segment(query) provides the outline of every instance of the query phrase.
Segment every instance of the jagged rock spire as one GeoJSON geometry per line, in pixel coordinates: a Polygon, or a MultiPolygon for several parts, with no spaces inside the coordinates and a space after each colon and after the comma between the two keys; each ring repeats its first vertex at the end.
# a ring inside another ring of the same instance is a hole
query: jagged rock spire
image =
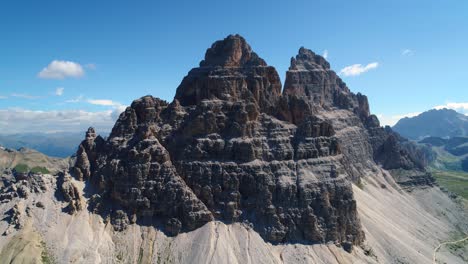
{"type": "Polygon", "coordinates": [[[281,84],[279,76],[274,67],[268,66],[264,60],[254,53],[243,37],[236,35],[230,35],[223,40],[217,41],[206,52],[205,59],[200,63],[200,67],[192,69],[184,79],[177,89],[175,98],[179,101],[182,106],[193,105],[198,105],[203,100],[220,100],[234,102],[241,100],[245,100],[253,103],[262,112],[271,113],[281,94],[281,84]]]}
{"type": "Polygon", "coordinates": [[[325,58],[321,56],[316,54],[312,51],[303,47],[301,47],[298,54],[295,58],[291,58],[291,65],[289,69],[290,70],[329,70],[330,68],[330,64],[326,60],[325,58]]]}
{"type": "Polygon", "coordinates": [[[216,41],[210,48],[206,51],[205,58],[200,64],[201,67],[211,66],[232,67],[257,66],[267,66],[266,62],[262,59],[254,52],[252,50],[250,46],[242,36],[237,34],[235,35],[230,35],[223,40],[216,41]]]}
{"type": "Polygon", "coordinates": [[[301,47],[296,57],[291,59],[291,65],[286,74],[285,86],[283,92],[287,96],[294,96],[305,99],[313,108],[329,110],[333,108],[348,109],[358,114],[361,119],[365,121],[370,114],[367,97],[359,93],[357,94],[352,93],[346,85],[336,73],[330,68],[330,64],[321,56],[316,54],[308,49],[301,47]]]}

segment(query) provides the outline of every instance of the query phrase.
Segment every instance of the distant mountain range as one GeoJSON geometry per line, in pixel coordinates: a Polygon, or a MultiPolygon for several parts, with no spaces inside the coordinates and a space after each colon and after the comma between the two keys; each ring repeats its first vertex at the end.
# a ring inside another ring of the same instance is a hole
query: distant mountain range
{"type": "Polygon", "coordinates": [[[418,140],[428,136],[445,138],[452,137],[459,137],[468,136],[468,116],[462,114],[450,109],[443,109],[437,110],[433,109],[422,113],[417,116],[409,118],[403,118],[397,122],[393,129],[403,136],[411,139],[418,140]]]}
{"type": "Polygon", "coordinates": [[[33,149],[52,157],[65,157],[73,155],[76,151],[78,146],[82,140],[84,132],[61,132],[59,133],[34,133],[8,134],[0,134],[0,146],[13,149],[26,148],[33,149]]]}

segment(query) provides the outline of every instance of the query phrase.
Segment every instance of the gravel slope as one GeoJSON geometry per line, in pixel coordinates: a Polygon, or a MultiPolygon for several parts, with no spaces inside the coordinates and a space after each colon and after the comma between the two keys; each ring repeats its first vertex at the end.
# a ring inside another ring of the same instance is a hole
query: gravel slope
{"type": "MultiPolygon", "coordinates": [[[[362,249],[356,246],[352,254],[333,244],[319,245],[305,245],[297,244],[275,245],[265,242],[255,231],[242,224],[227,225],[220,222],[211,222],[196,230],[188,233],[183,233],[174,238],[166,236],[153,227],[133,225],[123,232],[114,232],[112,226],[99,216],[84,210],[72,216],[62,211],[66,204],[57,200],[54,194],[56,178],[46,174],[47,191],[43,193],[33,193],[26,199],[16,199],[0,205],[0,214],[3,215],[18,202],[22,211],[20,217],[25,224],[23,228],[18,230],[10,228],[6,221],[0,221],[0,232],[4,233],[8,228],[12,231],[0,239],[0,252],[1,260],[13,263],[41,263],[42,255],[47,254],[57,263],[431,263],[433,250],[440,242],[448,240],[454,232],[466,232],[468,228],[462,225],[464,216],[458,205],[436,187],[416,190],[410,193],[395,189],[392,182],[386,182],[385,174],[379,174],[364,181],[362,187],[353,186],[359,213],[366,236],[366,242],[362,249]],[[35,206],[39,201],[44,205],[45,209],[35,206]],[[19,237],[28,237],[20,244],[19,237]]],[[[465,263],[463,259],[453,255],[448,251],[438,251],[437,259],[449,263],[465,263]]],[[[80,191],[85,187],[83,182],[74,181],[80,191]]]]}

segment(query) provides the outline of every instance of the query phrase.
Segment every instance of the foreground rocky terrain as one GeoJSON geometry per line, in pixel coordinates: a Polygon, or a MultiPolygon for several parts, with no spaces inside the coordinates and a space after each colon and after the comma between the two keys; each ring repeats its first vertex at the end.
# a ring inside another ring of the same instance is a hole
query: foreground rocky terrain
{"type": "MultiPolygon", "coordinates": [[[[429,159],[422,148],[409,142],[391,130],[380,127],[378,119],[370,113],[367,99],[364,95],[352,93],[331,68],[325,59],[304,48],[292,59],[283,88],[278,73],[254,52],[242,37],[235,35],[214,43],[199,66],[191,70],[177,89],[173,102],[169,103],[151,96],[146,96],[134,101],[120,116],[107,140],[90,128],[76,155],[76,160],[70,168],[54,175],[34,175],[22,180],[13,177],[6,185],[13,197],[0,205],[0,212],[5,216],[0,225],[2,233],[0,258],[6,262],[111,263],[428,263],[432,261],[433,249],[442,241],[468,231],[465,215],[460,205],[434,185],[434,179],[425,169],[429,159]],[[22,188],[27,195],[15,194],[22,188]],[[35,188],[39,180],[41,188],[35,188]]],[[[450,263],[463,263],[467,256],[463,252],[441,251],[437,258],[450,263]]]]}

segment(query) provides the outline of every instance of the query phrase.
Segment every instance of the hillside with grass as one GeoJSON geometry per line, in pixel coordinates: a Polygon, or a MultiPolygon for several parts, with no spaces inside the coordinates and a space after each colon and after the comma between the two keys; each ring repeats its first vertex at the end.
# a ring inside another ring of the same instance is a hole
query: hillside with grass
{"type": "Polygon", "coordinates": [[[437,157],[430,165],[430,169],[439,185],[448,191],[464,199],[468,205],[468,137],[458,137],[446,139],[438,137],[429,137],[419,142],[431,146],[437,157]]]}
{"type": "Polygon", "coordinates": [[[23,148],[16,150],[1,147],[0,150],[0,171],[3,171],[7,169],[12,170],[18,173],[30,173],[28,172],[39,174],[57,173],[57,172],[65,170],[68,166],[70,158],[53,158],[46,155],[37,151],[30,149],[23,148]]]}

